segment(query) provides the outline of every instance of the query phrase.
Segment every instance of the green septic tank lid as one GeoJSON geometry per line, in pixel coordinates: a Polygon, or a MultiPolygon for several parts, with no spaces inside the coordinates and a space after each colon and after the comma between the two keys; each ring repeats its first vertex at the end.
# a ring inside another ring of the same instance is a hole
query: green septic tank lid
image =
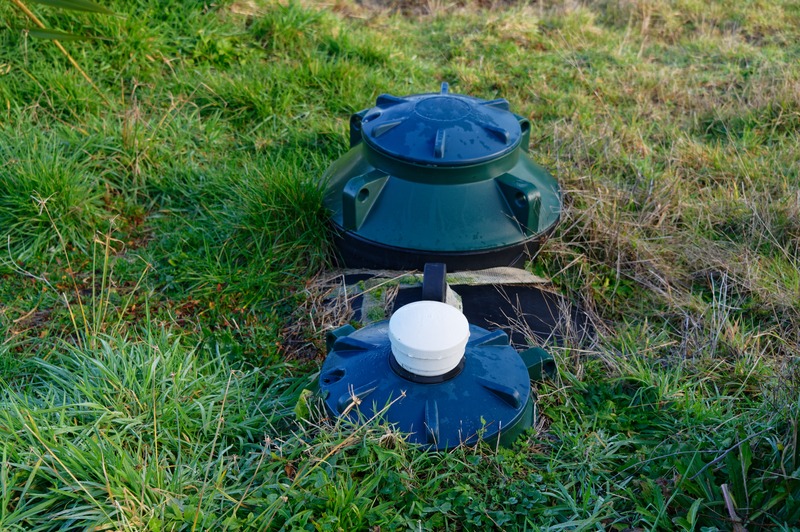
{"type": "Polygon", "coordinates": [[[470,165],[492,160],[512,151],[520,144],[522,133],[519,121],[509,110],[509,104],[505,99],[485,100],[462,95],[448,94],[448,84],[443,82],[440,94],[426,94],[401,97],[382,95],[377,98],[376,105],[366,113],[361,122],[362,138],[371,147],[378,151],[401,160],[425,165],[448,166],[470,165]]]}
{"type": "Polygon", "coordinates": [[[506,100],[486,100],[449,93],[445,83],[440,92],[399,97],[380,95],[374,107],[352,114],[350,124],[351,150],[331,165],[321,178],[325,188],[325,206],[329,209],[338,253],[344,265],[354,268],[421,269],[427,261],[445,263],[450,271],[524,265],[525,259],[533,256],[557,224],[561,210],[561,191],[552,175],[529,158],[530,124],[527,119],[509,111],[506,100]]]}

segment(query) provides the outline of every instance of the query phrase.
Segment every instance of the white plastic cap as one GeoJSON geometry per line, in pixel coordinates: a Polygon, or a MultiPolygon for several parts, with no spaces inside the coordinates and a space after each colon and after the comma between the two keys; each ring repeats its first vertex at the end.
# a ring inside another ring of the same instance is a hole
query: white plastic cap
{"type": "Polygon", "coordinates": [[[402,306],[391,317],[389,323],[389,336],[392,352],[398,364],[407,371],[419,376],[437,376],[445,374],[455,368],[464,356],[466,345],[469,338],[469,323],[463,314],[457,309],[447,304],[433,301],[419,301],[402,306]]]}

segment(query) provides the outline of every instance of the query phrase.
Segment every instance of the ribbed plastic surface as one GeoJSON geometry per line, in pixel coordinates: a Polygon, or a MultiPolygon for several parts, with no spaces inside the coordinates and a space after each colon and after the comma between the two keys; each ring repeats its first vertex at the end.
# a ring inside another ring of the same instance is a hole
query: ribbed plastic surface
{"type": "Polygon", "coordinates": [[[462,95],[450,94],[445,83],[440,94],[428,94],[399,97],[388,95],[379,96],[374,107],[367,112],[362,121],[363,140],[380,152],[405,161],[428,165],[452,166],[475,164],[491,160],[511,151],[519,145],[522,131],[518,120],[509,110],[509,103],[503,99],[489,101],[462,95]]]}
{"type": "Polygon", "coordinates": [[[527,258],[532,258],[560,219],[561,193],[555,178],[531,160],[527,152],[530,139],[530,121],[509,111],[506,100],[486,100],[449,93],[445,86],[441,92],[400,97],[385,95],[378,97],[376,106],[351,115],[350,127],[351,150],[331,165],[322,177],[326,192],[324,201],[331,214],[335,242],[344,265],[354,268],[422,269],[425,263],[446,263],[448,271],[480,269],[499,266],[523,266],[527,258]]]}
{"type": "Polygon", "coordinates": [[[382,321],[336,339],[322,367],[319,382],[326,406],[333,416],[348,416],[353,420],[370,419],[377,414],[384,420],[408,435],[408,441],[441,450],[482,439],[495,442],[498,437],[503,444],[510,444],[519,433],[531,426],[534,416],[534,408],[527,368],[519,355],[509,344],[508,337],[500,331],[491,332],[471,324],[462,365],[453,370],[448,378],[439,382],[416,382],[401,375],[396,367],[389,337],[389,321],[382,321]]]}

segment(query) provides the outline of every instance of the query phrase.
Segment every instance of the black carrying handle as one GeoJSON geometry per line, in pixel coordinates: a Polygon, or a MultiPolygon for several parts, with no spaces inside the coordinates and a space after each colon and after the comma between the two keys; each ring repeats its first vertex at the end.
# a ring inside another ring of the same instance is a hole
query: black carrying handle
{"type": "Polygon", "coordinates": [[[447,294],[446,269],[446,264],[442,263],[426,263],[424,267],[422,291],[422,300],[435,301],[445,303],[447,294]]]}

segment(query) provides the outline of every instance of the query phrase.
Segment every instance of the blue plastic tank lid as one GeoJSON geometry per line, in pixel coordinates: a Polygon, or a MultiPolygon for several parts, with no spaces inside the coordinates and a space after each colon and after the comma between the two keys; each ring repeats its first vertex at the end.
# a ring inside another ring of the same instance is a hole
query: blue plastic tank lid
{"type": "Polygon", "coordinates": [[[491,331],[469,324],[469,337],[461,365],[438,380],[433,376],[427,382],[412,381],[402,367],[396,366],[389,334],[390,325],[387,319],[334,339],[330,351],[322,366],[319,381],[327,409],[335,416],[348,416],[353,422],[378,416],[407,434],[408,441],[442,450],[452,448],[464,443],[471,444],[481,439],[489,441],[500,433],[511,432],[515,427],[528,428],[532,421],[525,416],[531,400],[530,376],[522,358],[509,344],[509,338],[501,331],[491,331]]]}
{"type": "Polygon", "coordinates": [[[447,83],[443,83],[440,93],[425,94],[402,97],[382,95],[377,98],[376,106],[368,111],[362,120],[362,137],[367,144],[378,151],[398,159],[424,165],[447,166],[470,165],[489,161],[511,152],[519,145],[522,134],[518,118],[509,111],[509,104],[505,99],[485,100],[462,95],[449,94],[447,83]]]}

